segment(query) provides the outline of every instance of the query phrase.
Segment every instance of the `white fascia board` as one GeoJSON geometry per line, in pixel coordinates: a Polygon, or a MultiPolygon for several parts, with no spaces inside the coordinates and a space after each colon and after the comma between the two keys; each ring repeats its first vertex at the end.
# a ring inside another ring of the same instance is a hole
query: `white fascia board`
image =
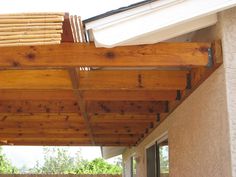
{"type": "MultiPolygon", "coordinates": [[[[147,10],[147,13],[142,12],[141,15],[136,14],[132,16],[132,15],[115,20],[111,22],[104,23],[99,25],[95,25],[91,30],[93,37],[97,46],[106,47],[113,47],[119,45],[123,43],[127,44],[131,41],[137,40],[140,37],[147,36],[154,33],[158,36],[163,35],[163,30],[170,30],[170,27],[174,29],[180,25],[184,28],[185,24],[194,21],[201,19],[204,17],[209,16],[218,12],[234,6],[236,5],[236,0],[187,0],[183,1],[173,1],[174,4],[170,4],[167,6],[159,6],[156,10],[153,7],[152,10],[147,10]],[[157,34],[161,31],[160,35],[157,34]]],[[[169,39],[177,36],[171,35],[171,37],[166,36],[165,40],[169,39]]],[[[199,29],[205,24],[199,24],[199,27],[191,27],[194,28],[199,29]]],[[[186,31],[190,32],[188,29],[182,29],[182,31],[186,31]]],[[[155,3],[151,3],[150,6],[155,3]]],[[[193,24],[197,24],[193,22],[193,24]]],[[[111,18],[112,16],[108,17],[111,18]]],[[[158,40],[155,41],[159,42],[158,40]]]]}
{"type": "Polygon", "coordinates": [[[139,17],[137,16],[143,15],[147,13],[161,9],[175,4],[183,1],[185,0],[161,0],[141,6],[134,9],[132,9],[116,14],[103,18],[90,22],[89,22],[85,24],[86,30],[88,30],[96,28],[102,28],[106,26],[106,25],[110,25],[115,24],[124,20],[126,20],[130,18],[139,17]]]}
{"type": "MultiPolygon", "coordinates": [[[[131,40],[125,41],[115,45],[118,46],[136,45],[143,44],[153,44],[161,41],[165,41],[181,35],[189,33],[206,27],[211,26],[217,23],[217,15],[215,14],[213,14],[196,20],[181,24],[177,25],[173,28],[171,27],[164,30],[156,31],[151,33],[147,33],[143,35],[141,35],[131,40]]],[[[96,45],[102,47],[98,42],[96,45]]]]}
{"type": "Polygon", "coordinates": [[[108,147],[104,146],[106,147],[101,147],[101,150],[102,156],[104,159],[108,159],[122,154],[126,148],[124,147],[108,147]]]}

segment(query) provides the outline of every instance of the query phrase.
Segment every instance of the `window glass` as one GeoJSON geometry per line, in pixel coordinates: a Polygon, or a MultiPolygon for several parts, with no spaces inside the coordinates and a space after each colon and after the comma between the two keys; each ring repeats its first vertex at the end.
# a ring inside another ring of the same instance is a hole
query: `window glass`
{"type": "Polygon", "coordinates": [[[150,147],[146,150],[147,166],[147,177],[156,177],[156,144],[154,144],[154,145],[150,147]]]}
{"type": "Polygon", "coordinates": [[[164,141],[159,144],[158,143],[159,153],[159,176],[162,177],[168,177],[169,175],[169,151],[168,140],[166,140],[164,141]]]}
{"type": "Polygon", "coordinates": [[[132,156],[131,159],[131,177],[136,177],[136,161],[134,156],[132,156]]]}
{"type": "Polygon", "coordinates": [[[158,141],[146,150],[146,157],[147,163],[146,161],[147,167],[147,177],[169,177],[169,150],[168,141],[167,139],[159,143],[158,141]]]}

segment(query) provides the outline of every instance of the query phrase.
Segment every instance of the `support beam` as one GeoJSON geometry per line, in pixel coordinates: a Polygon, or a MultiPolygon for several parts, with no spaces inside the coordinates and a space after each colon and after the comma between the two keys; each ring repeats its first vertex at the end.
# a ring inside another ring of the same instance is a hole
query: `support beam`
{"type": "Polygon", "coordinates": [[[81,93],[78,91],[79,87],[79,83],[80,85],[79,80],[78,73],[76,69],[77,68],[70,68],[68,71],[71,79],[72,87],[73,87],[75,96],[77,101],[78,101],[79,105],[78,109],[79,109],[81,114],[82,114],[83,117],[89,133],[92,146],[93,145],[95,145],[95,143],[93,131],[92,126],[90,124],[89,119],[89,115],[87,113],[85,104],[82,98],[81,93]]]}
{"type": "Polygon", "coordinates": [[[108,92],[105,90],[88,90],[84,91],[81,91],[82,94],[84,99],[87,101],[157,101],[176,100],[174,99],[178,96],[177,95],[176,91],[172,90],[109,90],[109,95],[108,92]]]}
{"type": "MultiPolygon", "coordinates": [[[[85,101],[158,101],[175,100],[177,97],[177,92],[174,90],[109,90],[109,94],[108,95],[106,90],[88,90],[86,91],[81,91],[82,96],[85,101]]],[[[13,89],[9,90],[0,90],[0,101],[7,101],[5,100],[11,101],[15,101],[17,98],[17,101],[24,101],[28,100],[35,101],[50,101],[48,100],[54,101],[65,100],[76,101],[73,90],[35,90],[31,89],[29,90],[23,89],[25,90],[19,89],[13,89]]]]}
{"type": "Polygon", "coordinates": [[[0,68],[23,68],[46,67],[76,67],[80,66],[97,67],[117,67],[126,66],[133,67],[142,66],[140,67],[148,66],[165,67],[163,66],[171,67],[204,66],[206,66],[208,62],[208,50],[212,45],[209,43],[192,43],[189,42],[185,43],[162,43],[147,45],[116,47],[111,49],[97,48],[92,44],[67,43],[58,45],[32,46],[3,47],[0,48],[0,68]]]}
{"type": "Polygon", "coordinates": [[[152,114],[156,115],[157,113],[161,113],[166,112],[167,108],[165,102],[160,102],[156,101],[150,102],[144,102],[140,101],[136,102],[122,101],[99,101],[95,102],[87,102],[87,108],[88,114],[92,115],[107,114],[118,114],[122,115],[131,114],[149,115],[152,114]]]}
{"type": "Polygon", "coordinates": [[[144,89],[151,90],[184,90],[186,87],[186,82],[187,74],[190,72],[185,70],[175,71],[170,71],[148,70],[121,70],[123,71],[115,70],[97,70],[93,71],[80,71],[80,90],[146,90],[144,89]]]}
{"type": "Polygon", "coordinates": [[[187,74],[190,72],[186,70],[173,70],[175,71],[165,70],[161,71],[157,70],[108,70],[82,71],[77,71],[76,77],[80,77],[80,88],[72,87],[69,74],[66,70],[46,70],[0,70],[0,89],[25,89],[58,90],[78,90],[82,91],[97,90],[150,90],[183,90],[186,88],[187,78],[187,74]]]}
{"type": "Polygon", "coordinates": [[[48,113],[79,113],[80,115],[80,111],[78,109],[78,102],[74,101],[61,100],[57,101],[29,101],[31,100],[19,101],[15,100],[11,101],[3,100],[4,101],[0,101],[0,112],[3,113],[48,113]]]}
{"type": "Polygon", "coordinates": [[[46,69],[48,70],[0,70],[0,89],[72,89],[69,75],[67,71],[65,70],[60,69],[52,70],[46,69]]]}

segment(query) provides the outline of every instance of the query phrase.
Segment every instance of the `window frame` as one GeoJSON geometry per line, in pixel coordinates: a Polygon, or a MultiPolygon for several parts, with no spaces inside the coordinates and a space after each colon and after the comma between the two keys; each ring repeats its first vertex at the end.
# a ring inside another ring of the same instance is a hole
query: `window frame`
{"type": "Polygon", "coordinates": [[[154,176],[159,177],[160,177],[160,166],[159,151],[159,146],[163,141],[168,140],[168,133],[167,131],[160,136],[154,140],[150,143],[145,146],[145,165],[146,177],[147,177],[147,168],[148,170],[147,165],[147,149],[154,145],[155,145],[156,151],[155,158],[156,158],[155,162],[156,170],[156,175],[154,176]]]}

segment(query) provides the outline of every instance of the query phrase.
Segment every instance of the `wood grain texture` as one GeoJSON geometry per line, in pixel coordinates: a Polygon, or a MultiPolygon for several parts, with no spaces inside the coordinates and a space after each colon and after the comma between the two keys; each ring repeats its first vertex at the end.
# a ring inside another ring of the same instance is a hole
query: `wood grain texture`
{"type": "Polygon", "coordinates": [[[111,66],[165,66],[206,66],[208,62],[208,50],[212,45],[209,43],[162,43],[147,45],[134,46],[116,47],[111,49],[101,48],[97,48],[92,44],[81,44],[65,43],[58,45],[36,46],[6,47],[1,47],[0,50],[1,55],[0,58],[0,67],[11,68],[38,67],[65,67],[86,66],[90,67],[111,66]]]}
{"type": "Polygon", "coordinates": [[[64,70],[0,70],[0,89],[72,89],[68,72],[64,70]]]}
{"type": "Polygon", "coordinates": [[[78,113],[79,111],[78,107],[78,103],[74,101],[68,101],[64,100],[56,101],[18,101],[14,100],[16,101],[0,101],[0,112],[3,113],[67,113],[78,113]]]}
{"type": "MultiPolygon", "coordinates": [[[[109,95],[106,90],[88,90],[84,91],[81,91],[82,96],[85,101],[158,101],[175,100],[177,96],[177,91],[169,90],[109,90],[109,95]]],[[[5,100],[12,101],[17,99],[19,101],[30,100],[35,101],[40,100],[38,101],[60,100],[71,100],[75,101],[76,99],[74,95],[73,90],[46,90],[40,89],[42,90],[34,89],[13,89],[3,90],[4,89],[0,90],[0,101],[5,100]]]]}
{"type": "Polygon", "coordinates": [[[150,90],[154,89],[165,90],[182,90],[186,88],[186,78],[188,71],[169,71],[145,70],[147,71],[139,70],[124,70],[120,71],[112,70],[105,71],[98,70],[94,71],[80,71],[80,90],[125,90],[146,89],[150,90]]]}
{"type": "Polygon", "coordinates": [[[82,95],[84,100],[89,101],[158,101],[175,100],[177,95],[177,92],[172,90],[109,90],[109,95],[107,91],[108,90],[88,90],[84,91],[81,91],[82,95]]]}
{"type": "Polygon", "coordinates": [[[112,113],[110,114],[114,114],[114,113],[123,115],[128,114],[147,114],[145,115],[152,114],[156,114],[162,112],[166,112],[168,108],[168,104],[167,106],[166,102],[146,102],[142,101],[138,102],[120,101],[98,101],[96,102],[87,102],[87,112],[92,115],[107,114],[112,113]]]}
{"type": "Polygon", "coordinates": [[[15,101],[13,100],[22,101],[28,100],[35,101],[44,101],[67,100],[76,101],[74,94],[72,90],[50,90],[26,89],[6,89],[4,90],[0,90],[0,101],[4,100],[7,101],[15,101]]]}

